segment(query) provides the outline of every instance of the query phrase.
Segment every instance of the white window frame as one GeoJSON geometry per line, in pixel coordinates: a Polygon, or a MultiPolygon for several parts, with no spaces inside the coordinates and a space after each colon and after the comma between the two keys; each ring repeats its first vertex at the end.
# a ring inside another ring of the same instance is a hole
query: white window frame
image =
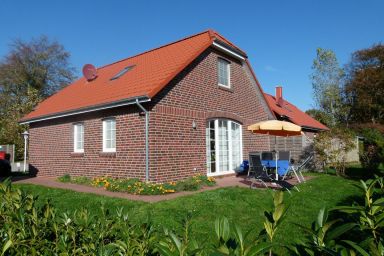
{"type": "Polygon", "coordinates": [[[84,124],[82,123],[77,123],[73,124],[73,133],[74,151],[76,153],[84,153],[84,124]],[[82,148],[78,148],[77,145],[78,141],[79,142],[78,138],[79,140],[78,134],[79,136],[79,127],[81,127],[80,136],[80,141],[82,145],[82,148]]]}
{"type": "Polygon", "coordinates": [[[107,119],[103,119],[103,140],[103,152],[116,152],[116,119],[114,118],[105,118],[107,119]],[[107,123],[111,121],[113,121],[115,125],[115,137],[113,138],[115,142],[115,147],[113,148],[107,148],[106,145],[107,135],[107,131],[106,126],[107,128],[107,123]]]}
{"type": "MultiPolygon", "coordinates": [[[[216,153],[215,157],[216,172],[214,173],[209,172],[208,163],[208,158],[206,159],[207,165],[207,176],[218,176],[222,175],[231,174],[235,172],[235,170],[232,170],[232,165],[233,160],[232,153],[233,150],[232,145],[232,131],[231,127],[232,123],[236,123],[239,127],[240,145],[240,159],[243,159],[243,144],[242,129],[242,125],[239,123],[235,121],[228,119],[219,118],[217,119],[213,119],[207,120],[207,125],[210,121],[214,120],[215,138],[215,144],[216,142],[217,144],[219,140],[219,120],[226,121],[227,123],[228,131],[229,145],[228,159],[229,157],[229,169],[231,170],[226,171],[222,171],[219,166],[220,162],[220,156],[219,151],[218,144],[216,146],[216,153]]],[[[209,138],[209,129],[207,129],[207,141],[209,138]]],[[[208,142],[206,143],[207,147],[206,150],[208,151],[208,142]]],[[[208,156],[210,152],[206,152],[207,158],[208,156]]]]}
{"type": "Polygon", "coordinates": [[[225,88],[230,89],[231,87],[231,71],[230,64],[231,64],[228,60],[219,57],[218,60],[217,64],[218,72],[217,71],[218,77],[218,85],[225,88]],[[220,62],[222,62],[226,63],[227,69],[227,77],[228,85],[221,84],[220,81],[220,62]]]}

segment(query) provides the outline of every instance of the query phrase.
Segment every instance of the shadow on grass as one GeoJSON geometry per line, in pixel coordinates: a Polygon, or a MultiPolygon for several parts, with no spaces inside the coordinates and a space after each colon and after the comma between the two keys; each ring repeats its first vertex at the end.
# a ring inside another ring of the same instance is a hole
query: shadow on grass
{"type": "MultiPolygon", "coordinates": [[[[359,181],[360,180],[366,181],[366,180],[374,178],[375,175],[382,176],[384,176],[384,168],[379,168],[379,169],[375,171],[364,168],[359,164],[354,164],[346,167],[344,176],[340,176],[343,178],[359,181]]],[[[319,176],[324,175],[337,176],[336,171],[334,168],[327,168],[325,171],[321,172],[306,172],[305,175],[308,176],[319,176]]]]}

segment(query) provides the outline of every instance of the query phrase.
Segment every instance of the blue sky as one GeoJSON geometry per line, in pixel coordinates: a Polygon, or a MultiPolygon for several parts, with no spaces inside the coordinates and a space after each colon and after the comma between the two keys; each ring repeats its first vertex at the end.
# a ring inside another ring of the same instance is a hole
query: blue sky
{"type": "Polygon", "coordinates": [[[106,1],[88,0],[76,1],[72,0],[60,1],[37,0],[33,1],[0,0],[0,58],[6,54],[13,39],[18,38],[25,40],[44,34],[59,41],[71,54],[71,62],[77,69],[79,77],[82,64],[89,63],[100,66],[135,54],[210,28],[216,30],[248,53],[251,64],[265,92],[273,94],[275,85],[282,85],[284,89],[284,97],[303,110],[313,107],[311,82],[309,78],[312,63],[316,53],[316,48],[320,47],[334,50],[341,64],[347,63],[353,51],[369,47],[375,43],[384,42],[384,0],[314,1],[310,0],[302,1],[291,0],[283,1],[197,1],[136,1],[110,0],[106,1]]]}

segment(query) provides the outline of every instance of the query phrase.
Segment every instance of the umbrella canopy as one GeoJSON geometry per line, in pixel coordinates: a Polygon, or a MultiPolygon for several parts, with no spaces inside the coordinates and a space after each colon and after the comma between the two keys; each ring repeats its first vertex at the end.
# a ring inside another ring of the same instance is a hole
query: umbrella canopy
{"type": "Polygon", "coordinates": [[[301,127],[292,123],[284,121],[274,120],[267,120],[269,121],[264,121],[253,124],[249,126],[248,125],[248,130],[252,131],[254,133],[265,134],[277,136],[297,136],[302,134],[301,131],[301,127]]]}

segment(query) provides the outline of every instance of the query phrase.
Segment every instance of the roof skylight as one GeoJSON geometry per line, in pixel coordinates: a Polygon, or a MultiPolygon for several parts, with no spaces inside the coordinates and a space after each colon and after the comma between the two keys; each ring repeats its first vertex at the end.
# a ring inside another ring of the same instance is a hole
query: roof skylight
{"type": "Polygon", "coordinates": [[[128,66],[124,68],[115,75],[110,79],[111,81],[119,78],[125,74],[125,73],[129,71],[135,67],[135,65],[130,65],[132,66],[128,66]]]}

